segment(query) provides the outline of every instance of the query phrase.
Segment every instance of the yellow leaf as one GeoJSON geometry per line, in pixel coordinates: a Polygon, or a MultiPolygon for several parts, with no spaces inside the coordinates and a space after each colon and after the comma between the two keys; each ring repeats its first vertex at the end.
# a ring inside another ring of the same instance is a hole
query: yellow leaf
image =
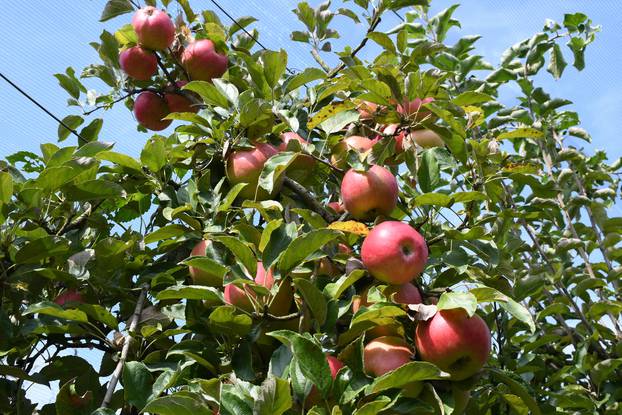
{"type": "Polygon", "coordinates": [[[338,221],[330,224],[327,228],[331,229],[347,232],[355,234],[362,236],[366,236],[369,232],[368,228],[365,224],[355,221],[346,221],[344,222],[338,221]]]}
{"type": "Polygon", "coordinates": [[[540,130],[533,128],[524,127],[526,128],[519,128],[515,130],[502,133],[496,138],[499,140],[517,138],[544,138],[544,133],[540,130]]]}
{"type": "Polygon", "coordinates": [[[479,107],[475,106],[462,106],[463,110],[464,110],[468,117],[468,121],[467,128],[471,128],[476,127],[480,125],[484,122],[485,118],[484,110],[479,107]]]}
{"type": "Polygon", "coordinates": [[[338,113],[349,110],[355,108],[355,105],[351,102],[341,102],[337,103],[330,104],[324,107],[313,116],[309,120],[307,124],[308,129],[311,130],[324,121],[338,113]]]}

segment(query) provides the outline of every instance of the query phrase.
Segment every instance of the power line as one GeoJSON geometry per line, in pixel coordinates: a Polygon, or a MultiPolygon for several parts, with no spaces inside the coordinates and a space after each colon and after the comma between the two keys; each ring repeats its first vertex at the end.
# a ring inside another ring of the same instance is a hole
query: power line
{"type": "Polygon", "coordinates": [[[84,142],[86,141],[80,134],[70,127],[40,103],[16,84],[8,78],[0,71],[0,77],[29,100],[33,103],[48,115],[78,138],[84,142]]]}

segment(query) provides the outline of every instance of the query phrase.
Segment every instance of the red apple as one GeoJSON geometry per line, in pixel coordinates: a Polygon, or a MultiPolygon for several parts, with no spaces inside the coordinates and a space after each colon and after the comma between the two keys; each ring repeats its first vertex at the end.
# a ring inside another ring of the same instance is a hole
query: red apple
{"type": "Polygon", "coordinates": [[[341,184],[341,194],[345,208],[355,219],[364,220],[370,220],[379,215],[389,215],[395,208],[397,204],[398,194],[398,187],[396,178],[390,171],[381,166],[374,165],[366,172],[361,172],[351,169],[345,174],[341,184]]]}
{"type": "Polygon", "coordinates": [[[342,168],[346,166],[347,151],[353,150],[362,153],[363,153],[371,149],[376,142],[376,140],[372,140],[366,137],[360,136],[349,136],[333,147],[331,158],[331,162],[334,166],[342,168]]]}
{"type": "MultiPolygon", "coordinates": [[[[227,284],[224,289],[224,295],[225,303],[230,304],[250,312],[253,308],[252,303],[248,295],[246,290],[232,284],[227,284]]],[[[272,270],[266,272],[261,261],[257,261],[257,271],[254,280],[257,284],[262,285],[269,290],[274,286],[274,280],[272,270]]],[[[254,295],[251,289],[247,289],[250,295],[254,295]]]]}
{"type": "Polygon", "coordinates": [[[345,211],[343,204],[337,201],[333,201],[328,203],[327,206],[328,207],[334,211],[335,213],[340,214],[344,213],[345,211]]]}
{"type": "MultiPolygon", "coordinates": [[[[307,154],[299,155],[288,168],[288,174],[295,180],[302,182],[311,177],[310,173],[315,166],[316,162],[314,158],[307,154]]],[[[287,146],[290,141],[294,140],[299,142],[302,146],[307,144],[308,142],[295,132],[285,132],[280,135],[282,143],[278,146],[279,151],[287,151],[287,146]]]]}
{"type": "Polygon", "coordinates": [[[378,104],[367,101],[362,101],[357,107],[357,111],[358,111],[360,116],[360,120],[368,120],[372,119],[374,114],[378,109],[378,104]]]}
{"type": "Polygon", "coordinates": [[[361,257],[363,263],[373,277],[379,280],[390,284],[397,285],[408,283],[418,276],[423,270],[428,258],[428,249],[424,239],[417,230],[405,223],[396,221],[386,221],[374,227],[364,239],[361,249],[361,257]]]}
{"type": "Polygon", "coordinates": [[[71,303],[86,303],[81,293],[74,289],[68,289],[59,295],[54,299],[54,303],[60,305],[61,307],[71,303]]]}
{"type": "Polygon", "coordinates": [[[442,138],[438,134],[431,130],[426,129],[422,130],[417,130],[410,132],[410,139],[420,146],[424,148],[443,147],[445,144],[442,138]]]}
{"type": "Polygon", "coordinates": [[[227,159],[226,174],[229,181],[232,185],[239,183],[249,183],[239,194],[239,197],[244,199],[259,200],[263,200],[267,199],[271,196],[264,190],[258,186],[258,180],[265,163],[269,158],[278,153],[278,150],[270,144],[262,143],[258,143],[253,150],[242,150],[233,152],[227,159]]]}
{"type": "Polygon", "coordinates": [[[393,286],[390,286],[385,289],[384,293],[388,298],[392,297],[395,302],[402,304],[420,304],[423,302],[422,297],[419,290],[416,286],[411,283],[405,283],[405,284],[393,286]]]}
{"type": "Polygon", "coordinates": [[[154,50],[164,50],[171,46],[174,40],[175,34],[175,26],[172,20],[167,13],[152,6],[147,6],[137,11],[132,18],[132,24],[138,38],[139,44],[146,48],[154,50]]]}
{"type": "MultiPolygon", "coordinates": [[[[189,272],[194,284],[210,286],[222,286],[222,279],[221,275],[213,274],[195,267],[189,266],[189,272]]],[[[207,240],[203,240],[198,242],[192,250],[190,256],[205,256],[207,250],[211,243],[211,241],[207,240]]]]}
{"type": "Polygon", "coordinates": [[[477,373],[487,361],[491,348],[491,336],[490,331],[483,319],[475,314],[470,318],[464,309],[459,309],[442,310],[438,312],[429,320],[419,322],[416,329],[416,345],[422,359],[434,364],[444,371],[451,374],[453,380],[462,380],[470,377],[477,373]]]}
{"type": "Polygon", "coordinates": [[[338,243],[337,247],[337,251],[342,254],[349,255],[353,253],[353,249],[348,245],[344,243],[338,243]]]}
{"type": "Polygon", "coordinates": [[[121,68],[128,76],[138,80],[147,81],[157,72],[157,60],[155,54],[138,46],[135,46],[122,51],[119,56],[119,63],[121,68]]]}
{"type": "Polygon", "coordinates": [[[214,78],[219,78],[227,71],[228,59],[226,55],[218,53],[213,42],[208,39],[192,41],[186,48],[182,55],[182,64],[190,76],[192,80],[210,81],[214,78]]]}
{"type": "Polygon", "coordinates": [[[189,82],[186,81],[177,81],[174,87],[170,84],[164,96],[171,113],[180,112],[186,112],[197,113],[201,108],[190,99],[185,94],[191,94],[197,98],[197,101],[200,101],[199,96],[190,91],[185,91],[183,95],[176,88],[180,89],[189,82]]]}
{"type": "Polygon", "coordinates": [[[139,94],[136,99],[134,105],[134,115],[138,122],[144,127],[150,130],[157,131],[163,130],[171,124],[172,120],[164,119],[170,112],[166,100],[156,93],[149,91],[144,91],[139,94]]]}
{"type": "Polygon", "coordinates": [[[416,121],[421,121],[427,117],[431,115],[431,112],[424,109],[421,109],[422,105],[429,103],[434,101],[435,99],[431,97],[420,99],[422,98],[416,98],[410,102],[406,99],[401,103],[397,105],[397,112],[406,118],[416,121]]]}
{"type": "Polygon", "coordinates": [[[413,353],[409,346],[404,339],[396,336],[384,336],[373,340],[364,347],[364,365],[365,371],[369,376],[379,377],[410,362],[412,357],[413,353]]]}

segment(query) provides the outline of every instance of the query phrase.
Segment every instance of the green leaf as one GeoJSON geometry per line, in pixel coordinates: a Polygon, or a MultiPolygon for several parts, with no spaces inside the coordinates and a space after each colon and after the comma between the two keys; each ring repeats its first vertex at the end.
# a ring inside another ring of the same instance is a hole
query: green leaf
{"type": "Polygon", "coordinates": [[[69,252],[69,242],[64,238],[52,236],[48,236],[41,238],[27,242],[15,255],[15,264],[35,264],[46,258],[65,255],[69,252]]]}
{"type": "Polygon", "coordinates": [[[157,231],[152,232],[145,236],[144,241],[145,244],[149,244],[155,242],[180,236],[190,232],[190,229],[178,224],[170,224],[156,230],[157,231]]]}
{"type": "Polygon", "coordinates": [[[263,381],[258,391],[258,395],[255,399],[253,413],[259,415],[281,415],[288,411],[292,406],[293,403],[289,383],[287,380],[272,376],[268,376],[266,380],[263,381]]]}
{"type": "Polygon", "coordinates": [[[387,373],[384,375],[375,379],[373,383],[367,387],[366,394],[378,393],[391,388],[402,388],[410,383],[418,381],[447,379],[449,375],[445,374],[437,367],[433,364],[421,361],[415,361],[402,366],[397,369],[387,373]]]}
{"type": "Polygon", "coordinates": [[[279,184],[286,169],[298,155],[298,153],[290,152],[280,152],[267,160],[263,167],[261,174],[259,178],[258,185],[269,193],[272,193],[279,184]]]}
{"type": "Polygon", "coordinates": [[[419,185],[423,192],[429,193],[439,186],[440,182],[440,168],[433,148],[432,150],[425,150],[421,157],[421,162],[417,174],[419,185]]]}
{"type": "Polygon", "coordinates": [[[103,125],[103,119],[97,118],[92,121],[80,131],[79,136],[87,142],[96,141],[98,138],[103,125]]]}
{"type": "Polygon", "coordinates": [[[80,304],[76,306],[79,310],[84,312],[92,319],[100,322],[113,329],[118,329],[118,321],[112,314],[109,310],[99,305],[93,304],[80,304]]]}
{"type": "Polygon", "coordinates": [[[336,282],[327,284],[324,290],[327,294],[334,299],[338,299],[347,289],[360,279],[366,274],[365,270],[358,269],[351,272],[348,275],[340,277],[336,282]]]}
{"type": "Polygon", "coordinates": [[[147,368],[144,363],[135,361],[125,363],[123,374],[124,398],[127,403],[140,409],[146,405],[147,401],[151,394],[153,379],[150,372],[147,368]]]}
{"type": "MultiPolygon", "coordinates": [[[[68,115],[62,119],[63,123],[75,131],[79,126],[83,124],[84,120],[81,116],[75,115],[68,115]]],[[[71,131],[63,126],[64,125],[59,124],[57,132],[58,137],[58,141],[61,142],[65,140],[71,133],[71,131]]]]}
{"type": "Polygon", "coordinates": [[[113,163],[125,168],[136,171],[142,173],[142,166],[138,161],[133,158],[129,156],[124,154],[111,151],[105,151],[97,154],[96,158],[100,160],[105,160],[113,163]]]}
{"type": "Polygon", "coordinates": [[[302,263],[314,253],[331,241],[339,237],[341,234],[340,232],[328,229],[321,229],[309,232],[298,237],[291,242],[280,259],[279,266],[281,273],[285,275],[297,266],[302,263]]]}
{"type": "Polygon", "coordinates": [[[494,100],[494,97],[484,93],[473,91],[468,91],[462,93],[452,100],[455,105],[464,106],[473,105],[488,102],[494,100]]]}
{"type": "Polygon", "coordinates": [[[166,155],[166,144],[164,138],[160,136],[156,136],[149,140],[142,150],[140,159],[143,165],[153,172],[157,172],[163,168],[167,164],[166,155]]]}
{"type": "Polygon", "coordinates": [[[127,192],[118,184],[107,180],[95,179],[67,186],[64,190],[67,196],[67,199],[73,201],[84,201],[111,198],[125,197],[127,192]]]}
{"type": "Polygon", "coordinates": [[[440,297],[436,308],[440,311],[443,310],[461,308],[465,310],[469,316],[469,317],[474,315],[476,311],[478,302],[476,296],[469,292],[465,293],[461,292],[444,292],[440,297]]]}
{"type": "Polygon", "coordinates": [[[390,404],[391,400],[388,396],[381,396],[374,400],[375,401],[368,402],[364,404],[358,409],[354,413],[354,415],[375,415],[379,413],[379,412],[390,404]]]}
{"type": "Polygon", "coordinates": [[[246,269],[253,278],[257,271],[257,260],[254,253],[249,246],[236,237],[228,236],[214,236],[212,239],[221,243],[227,247],[232,252],[236,258],[246,269]]]}
{"type": "MultiPolygon", "coordinates": [[[[159,292],[156,296],[157,300],[179,299],[202,300],[206,300],[210,303],[223,303],[222,293],[216,288],[197,285],[179,285],[177,286],[169,287],[159,292]]],[[[204,258],[196,258],[200,260],[204,258]]]]}
{"type": "Polygon", "coordinates": [[[8,376],[13,377],[18,379],[22,379],[27,381],[44,385],[49,386],[49,382],[44,377],[39,374],[35,374],[31,375],[27,373],[18,367],[12,366],[0,365],[0,374],[4,376],[8,376]]]}
{"type": "Polygon", "coordinates": [[[231,188],[227,194],[218,207],[218,212],[227,212],[239,194],[249,183],[238,183],[231,188]]]}
{"type": "Polygon", "coordinates": [[[273,88],[278,85],[279,80],[283,75],[287,66],[287,54],[282,48],[279,52],[273,51],[266,51],[262,54],[262,58],[264,66],[264,76],[269,86],[273,88]]]}
{"type": "Polygon", "coordinates": [[[567,65],[560,47],[556,42],[551,51],[550,56],[550,61],[547,70],[555,79],[559,79],[561,77],[564,70],[567,65]]]}
{"type": "Polygon", "coordinates": [[[523,385],[516,381],[499,369],[489,368],[487,370],[502,382],[506,384],[515,395],[519,396],[531,412],[532,415],[541,415],[542,413],[537,403],[527,390],[523,385]]]}
{"type": "Polygon", "coordinates": [[[296,8],[293,12],[297,15],[299,20],[304,23],[307,28],[310,32],[313,32],[316,26],[316,18],[314,10],[311,8],[307,2],[299,2],[296,8]]]}
{"type": "Polygon", "coordinates": [[[469,291],[476,297],[478,303],[497,301],[501,306],[503,308],[514,317],[528,326],[533,334],[536,328],[533,317],[527,308],[504,294],[493,288],[484,286],[480,286],[469,291]]]}
{"type": "Polygon", "coordinates": [[[327,314],[327,303],[321,291],[311,282],[308,279],[298,278],[293,281],[297,289],[302,295],[303,299],[320,326],[323,325],[326,320],[327,314]]]}
{"type": "Polygon", "coordinates": [[[311,82],[322,79],[325,79],[326,73],[318,68],[306,68],[304,71],[291,77],[286,80],[283,86],[284,90],[284,94],[291,92],[304,85],[311,82]]]}
{"type": "Polygon", "coordinates": [[[451,205],[453,201],[451,197],[445,194],[439,193],[425,193],[415,197],[414,201],[417,206],[433,205],[438,206],[447,207],[451,205]]]}
{"type": "Polygon", "coordinates": [[[343,129],[347,125],[358,120],[359,116],[358,112],[354,111],[341,111],[319,124],[319,128],[321,129],[328,135],[335,133],[343,129]]]}
{"type": "Polygon", "coordinates": [[[212,328],[218,332],[243,336],[249,333],[252,325],[252,320],[247,314],[236,314],[236,307],[225,305],[227,306],[221,306],[215,309],[209,316],[209,323],[212,328]]]}
{"type": "Polygon", "coordinates": [[[23,313],[24,315],[33,314],[41,314],[59,318],[71,321],[75,321],[84,323],[88,322],[88,316],[83,312],[76,309],[64,309],[60,306],[54,303],[47,301],[30,305],[23,313]]]}
{"type": "Polygon", "coordinates": [[[522,127],[524,128],[519,128],[511,131],[507,131],[502,133],[497,136],[497,140],[509,139],[520,138],[544,138],[544,132],[538,129],[527,127],[522,127]]]}
{"type": "Polygon", "coordinates": [[[0,203],[9,203],[13,195],[13,179],[10,173],[6,172],[0,172],[0,203]]]}
{"type": "Polygon", "coordinates": [[[214,276],[213,280],[208,282],[210,286],[222,286],[225,275],[229,272],[229,268],[228,268],[213,260],[209,258],[205,257],[194,257],[184,261],[183,264],[200,269],[200,270],[205,271],[205,276],[214,276]]]}
{"type": "Polygon", "coordinates": [[[203,399],[200,394],[184,391],[155,399],[149,402],[143,409],[143,413],[156,413],[159,415],[212,415],[213,413],[207,404],[203,399]]]}
{"type": "Polygon", "coordinates": [[[397,51],[393,42],[390,37],[386,34],[381,32],[372,32],[367,34],[367,37],[379,45],[386,50],[396,55],[397,51]]]}
{"type": "Polygon", "coordinates": [[[267,334],[278,339],[284,343],[291,345],[292,351],[302,373],[316,386],[323,396],[327,396],[330,391],[332,380],[329,367],[325,355],[320,347],[310,340],[297,333],[286,330],[281,330],[267,334]]]}
{"type": "Polygon", "coordinates": [[[99,21],[102,22],[106,21],[123,14],[129,13],[133,11],[133,6],[129,0],[109,0],[106,4],[103,11],[99,21]]]}
{"type": "Polygon", "coordinates": [[[209,82],[203,81],[192,81],[185,85],[182,89],[192,91],[200,95],[203,100],[206,104],[218,107],[226,108],[229,106],[229,102],[225,95],[222,94],[216,86],[209,82]]]}

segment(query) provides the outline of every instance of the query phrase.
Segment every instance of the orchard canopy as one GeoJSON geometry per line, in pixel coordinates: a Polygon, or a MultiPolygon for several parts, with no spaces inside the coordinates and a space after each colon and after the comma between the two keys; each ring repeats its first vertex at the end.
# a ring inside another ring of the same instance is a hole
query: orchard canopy
{"type": "Polygon", "coordinates": [[[101,59],[86,67],[55,74],[73,112],[59,124],[57,143],[42,144],[40,154],[19,151],[0,164],[0,412],[8,414],[158,414],[163,415],[322,414],[622,414],[621,217],[610,217],[610,208],[619,201],[621,160],[609,161],[605,153],[580,148],[591,141],[570,101],[547,93],[536,81],[545,76],[560,79],[569,64],[581,71],[586,64],[584,53],[600,29],[582,12],[551,17],[534,36],[509,46],[498,63],[488,63],[477,52],[479,36],[467,33],[455,43],[447,42],[447,32],[461,30],[452,6],[434,15],[427,0],[359,0],[296,5],[297,23],[291,38],[312,54],[317,66],[293,69],[285,50],[265,50],[253,16],[223,21],[202,2],[183,0],[108,0],[100,20],[118,22],[118,31],[104,31],[93,44],[101,59]],[[139,155],[122,154],[98,138],[107,110],[116,105],[132,110],[145,145],[139,155]],[[332,43],[349,24],[367,28],[361,41],[338,51],[332,43]],[[27,391],[36,383],[57,394],[53,404],[35,402],[27,391]],[[398,14],[404,22],[391,29],[379,29],[387,14],[398,14]],[[498,98],[514,90],[512,100],[498,98]]]}

